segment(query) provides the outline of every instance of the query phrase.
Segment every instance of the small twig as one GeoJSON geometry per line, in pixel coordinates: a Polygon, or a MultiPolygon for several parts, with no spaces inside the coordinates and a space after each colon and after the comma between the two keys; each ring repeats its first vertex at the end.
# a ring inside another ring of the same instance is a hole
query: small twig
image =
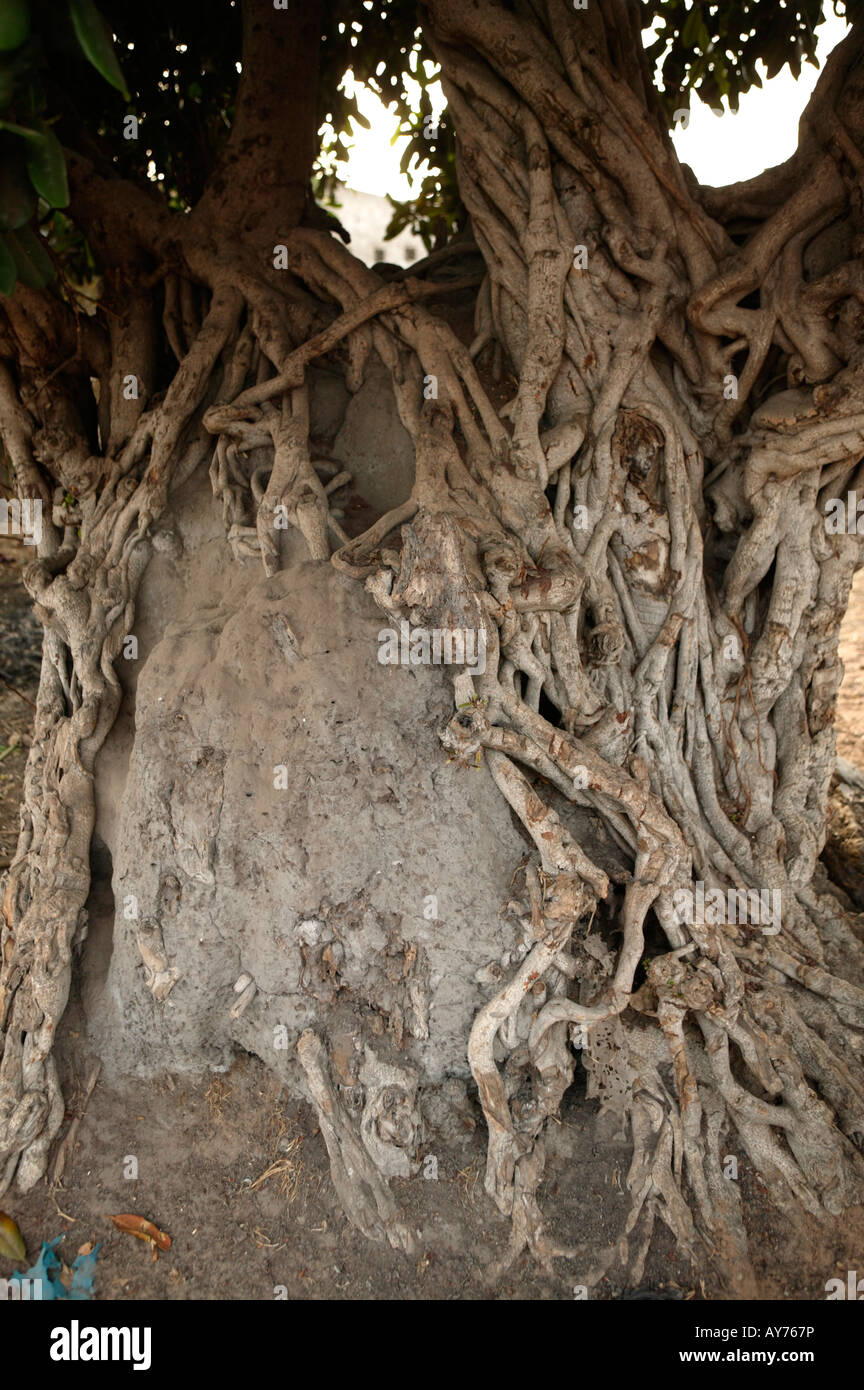
{"type": "Polygon", "coordinates": [[[23,694],[4,676],[0,672],[0,679],[7,687],[9,689],[26,703],[34,710],[37,708],[36,704],[23,694]]]}
{"type": "Polygon", "coordinates": [[[72,1217],[61,1209],[54,1194],[54,1189],[49,1189],[49,1194],[58,1212],[63,1219],[73,1224],[77,1224],[78,1219],[72,1217]]]}
{"type": "Polygon", "coordinates": [[[101,1070],[101,1062],[96,1062],[91,1070],[85,1085],[83,1096],[77,1113],[71,1123],[69,1129],[58,1150],[53,1171],[53,1187],[57,1187],[64,1172],[67,1160],[74,1147],[77,1136],[78,1128],[83,1117],[90,1097],[94,1089],[101,1070]]]}
{"type": "Polygon", "coordinates": [[[79,341],[79,345],[75,353],[62,362],[45,377],[35,392],[35,396],[39,395],[56,376],[64,371],[78,360],[81,354],[79,341]]]}

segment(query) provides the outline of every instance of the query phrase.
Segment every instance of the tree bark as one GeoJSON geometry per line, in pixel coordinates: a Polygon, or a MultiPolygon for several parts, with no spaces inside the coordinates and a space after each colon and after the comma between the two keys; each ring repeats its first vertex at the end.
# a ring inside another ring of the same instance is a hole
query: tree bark
{"type": "MultiPolygon", "coordinates": [[[[747,1269],[745,1219],[719,1157],[733,1138],[784,1211],[837,1212],[861,1197],[863,1116],[861,930],[820,878],[839,680],[838,633],[858,555],[858,536],[825,529],[825,501],[855,488],[864,448],[861,341],[862,36],[855,31],[832,56],[803,122],[799,162],[732,189],[702,191],[674,155],[645,67],[631,9],[623,3],[574,12],[562,1],[430,0],[430,31],[457,136],[459,184],[486,267],[470,346],[424,305],[441,287],[420,278],[386,286],[330,235],[296,225],[312,147],[302,140],[283,162],[278,101],[287,76],[302,107],[313,83],[263,0],[247,7],[245,93],[222,166],[182,229],[133,191],[113,191],[82,164],[76,182],[101,223],[127,218],[116,293],[142,255],[164,299],[157,321],[131,288],[122,326],[86,346],[87,360],[44,382],[47,361],[26,362],[36,318],[48,321],[54,365],[74,331],[61,310],[20,293],[6,315],[14,368],[0,378],[0,421],[22,489],[71,488],[77,499],[71,526],[54,493],[54,523],[30,580],[47,627],[46,654],[21,841],[7,881],[0,981],[0,1183],[36,1181],[63,1110],[50,1050],[87,901],[93,760],[118,705],[112,662],[128,624],[149,528],[171,489],[207,456],[233,547],[280,567],[276,508],[303,534],[310,553],[361,579],[384,611],[426,626],[483,629],[487,671],[458,674],[444,749],[462,763],[480,758],[537,848],[523,885],[524,960],[479,1014],[466,1048],[490,1131],[486,1190],[514,1226],[508,1261],[527,1243],[542,1263],[564,1253],[547,1240],[535,1194],[543,1169],[543,1131],[572,1079],[578,1042],[594,1096],[627,1119],[633,1140],[632,1209],[621,1239],[598,1257],[594,1279],[622,1258],[638,1280],[658,1215],[696,1260],[709,1256],[732,1287],[747,1269]],[[414,493],[353,541],[339,528],[310,448],[305,370],[316,355],[342,353],[352,387],[373,352],[386,364],[417,457],[414,493]],[[633,865],[626,884],[615,884],[563,827],[547,788],[598,813],[633,865]],[[125,406],[117,387],[134,352],[146,383],[154,333],[170,345],[179,364],[164,396],[125,406]],[[72,408],[73,383],[98,365],[100,446],[72,408]],[[496,1061],[537,980],[547,987],[525,1050],[496,1061]],[[506,361],[516,381],[509,403],[497,410],[489,378],[506,361]],[[45,434],[49,406],[67,423],[61,447],[45,434]],[[290,275],[272,270],[276,234],[289,248],[290,275]],[[587,948],[586,926],[599,909],[607,929],[587,948]]],[[[342,1153],[352,1145],[316,1044],[312,1092],[342,1153]]]]}

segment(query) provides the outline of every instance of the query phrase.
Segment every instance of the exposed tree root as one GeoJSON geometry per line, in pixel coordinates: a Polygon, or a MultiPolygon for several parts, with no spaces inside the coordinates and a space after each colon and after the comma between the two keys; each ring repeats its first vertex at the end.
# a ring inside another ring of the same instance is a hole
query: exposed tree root
{"type": "MultiPolygon", "coordinates": [[[[593,1096],[627,1128],[633,1145],[627,1225],[585,1278],[590,1284],[620,1260],[638,1282],[658,1216],[694,1260],[710,1259],[731,1287],[747,1273],[746,1225],[724,1159],[731,1149],[758,1172],[785,1215],[837,1213],[862,1197],[864,991],[855,921],[814,884],[833,762],[838,633],[858,555],[858,537],[825,532],[824,501],[853,487],[864,451],[864,370],[859,343],[864,292],[858,262],[822,265],[819,234],[842,216],[860,237],[860,165],[813,141],[810,177],[791,195],[783,183],[742,221],[735,190],[702,204],[660,125],[608,52],[600,14],[577,19],[562,0],[503,11],[490,1],[431,0],[435,43],[458,136],[459,179],[486,268],[470,349],[422,303],[439,288],[419,279],[385,286],[329,234],[298,228],[287,237],[297,315],[283,326],[276,297],[244,262],[231,270],[187,246],[188,276],[211,293],[201,325],[180,313],[176,270],[165,277],[164,332],[180,362],[167,396],[130,422],[107,380],[104,460],[67,447],[56,470],[79,468],[81,543],[56,529],[29,580],[48,632],[20,846],[7,881],[0,1001],[0,1150],[4,1183],[36,1179],[63,1113],[51,1053],[87,895],[93,760],[118,707],[119,689],[111,667],[129,623],[149,527],[202,452],[202,425],[212,438],[211,476],[234,548],[259,555],[268,575],[281,566],[279,517],[301,533],[310,555],[360,579],[384,611],[425,627],[469,628],[486,634],[486,673],[459,673],[443,747],[456,763],[485,765],[537,849],[517,910],[525,947],[512,976],[476,1016],[467,1052],[490,1134],[485,1189],[513,1227],[505,1265],[527,1246],[544,1265],[564,1252],[546,1240],[537,1194],[544,1163],[543,1132],[572,1080],[578,1042],[593,1096]],[[400,416],[415,445],[412,497],[350,540],[329,512],[334,470],[311,450],[305,371],[316,356],[339,352],[352,390],[375,352],[391,374],[400,416]],[[568,831],[554,797],[592,808],[632,866],[622,894],[568,831]],[[500,412],[482,383],[490,355],[512,362],[518,386],[500,412]],[[743,892],[741,916],[705,907],[743,892]],[[761,893],[778,894],[781,912],[760,916],[761,893]],[[604,931],[587,930],[603,902],[604,931]],[[682,915],[680,893],[703,904],[682,915]]],[[[298,1046],[342,1201],[361,1231],[409,1249],[391,1194],[335,1094],[322,1041],[306,1032],[298,1046]]],[[[29,382],[1,378],[3,426],[22,489],[44,487],[36,462],[45,419],[29,382]]],[[[861,80],[858,38],[835,52],[819,91],[861,80]]],[[[860,149],[864,120],[849,106],[848,135],[860,149]]]]}
{"type": "Polygon", "coordinates": [[[413,1254],[415,1242],[410,1230],[398,1218],[398,1211],[386,1181],[360,1141],[348,1116],[339,1102],[328,1074],[326,1051],[320,1039],[310,1029],[302,1034],[297,1046],[330,1160],[334,1185],[350,1220],[367,1237],[379,1240],[387,1239],[392,1246],[413,1254]]]}

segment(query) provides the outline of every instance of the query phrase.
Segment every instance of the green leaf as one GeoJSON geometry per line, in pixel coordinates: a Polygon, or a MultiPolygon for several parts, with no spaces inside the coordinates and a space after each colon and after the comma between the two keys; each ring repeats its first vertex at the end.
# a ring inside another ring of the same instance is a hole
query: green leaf
{"type": "Polygon", "coordinates": [[[23,138],[28,142],[27,168],[33,188],[52,207],[66,207],[70,202],[65,159],[59,140],[49,128],[43,125],[38,130],[20,126],[10,122],[0,122],[0,127],[23,138]]]}
{"type": "Polygon", "coordinates": [[[68,206],[70,199],[67,176],[65,157],[59,141],[52,131],[45,129],[39,132],[41,138],[35,148],[31,141],[31,155],[27,162],[28,172],[34,188],[52,208],[62,208],[68,206]]]}
{"type": "Polygon", "coordinates": [[[82,50],[89,61],[111,85],[121,92],[126,101],[130,101],[130,94],[116,55],[111,32],[92,0],[70,0],[69,9],[76,35],[82,50]]]}
{"type": "Polygon", "coordinates": [[[28,288],[41,289],[54,277],[54,267],[42,244],[41,238],[28,226],[23,226],[15,232],[6,233],[6,244],[14,257],[18,279],[28,288]]]}
{"type": "Polygon", "coordinates": [[[706,28],[701,11],[697,4],[689,13],[681,32],[680,39],[683,46],[688,49],[698,48],[704,53],[710,45],[710,37],[706,28]]]}
{"type": "Polygon", "coordinates": [[[0,148],[0,232],[13,231],[27,222],[36,210],[36,198],[22,163],[10,155],[9,149],[0,148]]]}
{"type": "Polygon", "coordinates": [[[360,110],[356,96],[346,99],[345,106],[347,115],[354,121],[363,128],[367,130],[371,130],[371,124],[369,120],[360,110]]]}
{"type": "Polygon", "coordinates": [[[30,21],[28,0],[0,0],[0,51],[8,51],[19,47],[29,35],[30,21]]]}
{"type": "Polygon", "coordinates": [[[45,109],[47,104],[45,89],[38,72],[34,69],[30,69],[24,74],[15,97],[16,110],[20,118],[28,122],[35,122],[45,109]]]}
{"type": "Polygon", "coordinates": [[[0,108],[5,109],[12,101],[19,73],[18,65],[13,61],[3,60],[0,64],[0,108]]]}
{"type": "Polygon", "coordinates": [[[12,295],[17,281],[17,271],[15,259],[7,247],[4,238],[0,235],[0,294],[8,297],[12,295]]]}

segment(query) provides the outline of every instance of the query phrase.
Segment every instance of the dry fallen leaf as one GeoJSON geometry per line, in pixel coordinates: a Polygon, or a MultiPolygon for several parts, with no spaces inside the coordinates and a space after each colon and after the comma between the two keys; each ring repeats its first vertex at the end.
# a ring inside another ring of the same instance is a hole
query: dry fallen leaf
{"type": "Polygon", "coordinates": [[[93,1241],[89,1241],[79,1247],[77,1253],[78,1255],[85,1256],[92,1253],[94,1246],[93,1241]]]}
{"type": "Polygon", "coordinates": [[[167,1251],[172,1244],[171,1237],[160,1230],[152,1223],[144,1218],[135,1214],[120,1214],[109,1216],[113,1223],[118,1229],[149,1242],[153,1251],[154,1262],[158,1257],[158,1250],[167,1251]]]}
{"type": "Polygon", "coordinates": [[[26,1255],[26,1247],[18,1227],[12,1218],[0,1211],[0,1255],[11,1260],[23,1260],[26,1255]]]}

